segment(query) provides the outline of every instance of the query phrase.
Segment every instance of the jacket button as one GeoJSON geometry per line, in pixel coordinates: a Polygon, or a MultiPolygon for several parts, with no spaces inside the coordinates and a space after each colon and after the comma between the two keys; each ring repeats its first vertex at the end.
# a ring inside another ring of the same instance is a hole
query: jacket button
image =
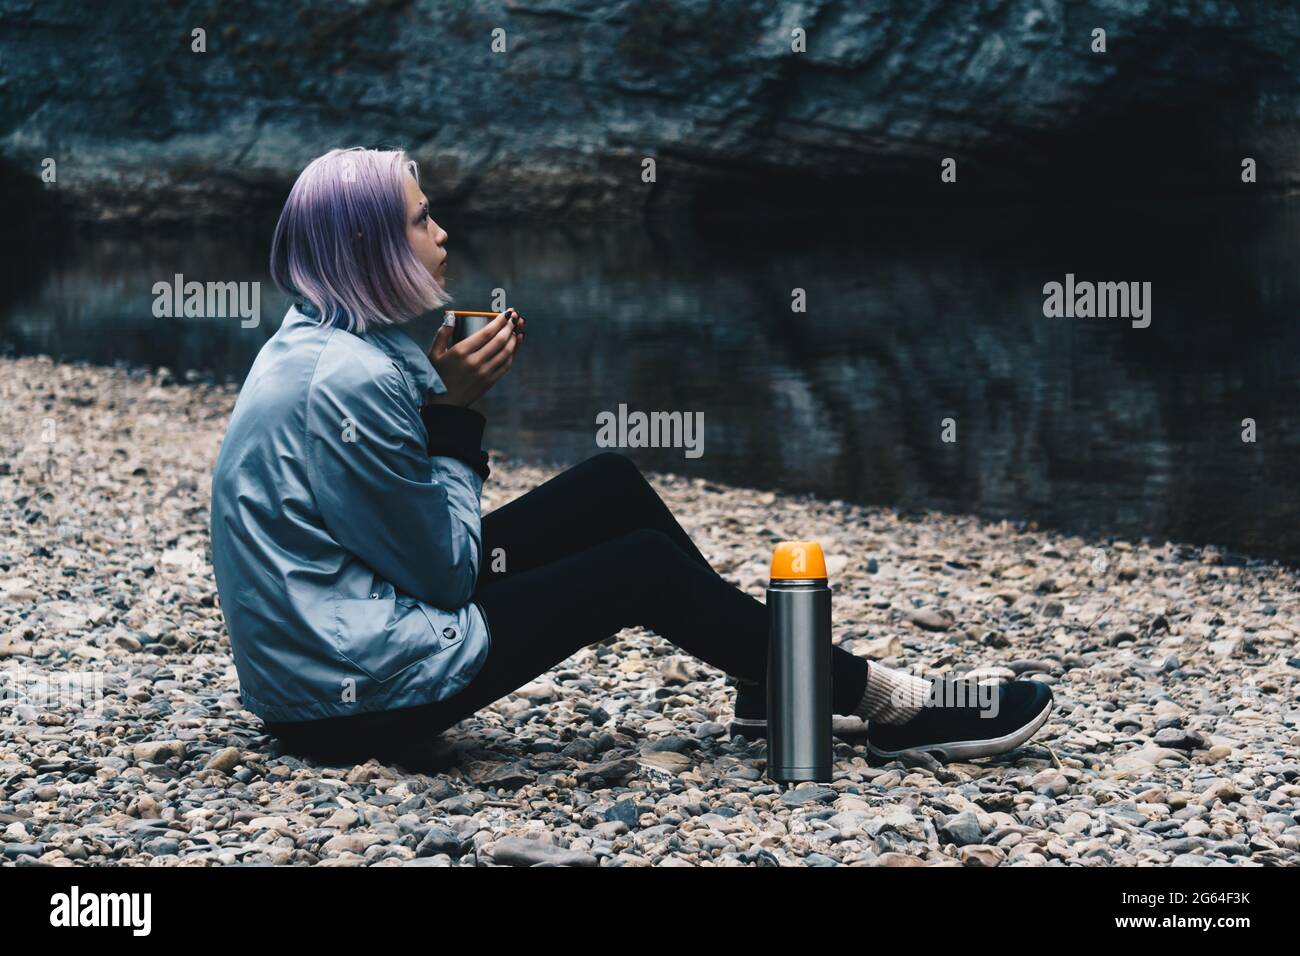
{"type": "Polygon", "coordinates": [[[455,636],[455,628],[448,626],[443,629],[442,636],[449,639],[455,636]]]}

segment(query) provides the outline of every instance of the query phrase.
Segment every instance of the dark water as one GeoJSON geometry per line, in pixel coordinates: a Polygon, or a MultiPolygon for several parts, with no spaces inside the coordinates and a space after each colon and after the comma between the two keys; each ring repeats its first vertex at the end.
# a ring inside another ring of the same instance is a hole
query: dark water
{"type": "MultiPolygon", "coordinates": [[[[529,319],[528,345],[509,377],[482,403],[493,448],[532,458],[566,463],[596,452],[596,415],[608,409],[704,413],[703,457],[689,459],[680,448],[629,451],[646,468],[853,501],[1023,519],[1087,534],[1216,544],[1254,556],[1300,560],[1300,272],[1296,256],[1300,203],[1222,201],[883,212],[879,215],[652,225],[447,225],[452,236],[449,284],[460,308],[485,308],[498,285],[529,319]],[[1070,272],[1080,279],[1152,282],[1151,326],[1135,330],[1126,319],[1045,319],[1042,287],[1070,272]],[[807,290],[807,314],[791,313],[791,289],[807,290]],[[1258,441],[1242,442],[1243,418],[1255,419],[1258,441]],[[956,443],[940,441],[945,418],[956,420],[956,443]]],[[[238,382],[285,311],[265,272],[268,228],[161,237],[26,234],[5,241],[0,296],[0,346],[11,353],[200,370],[238,382]],[[237,319],[155,319],[152,287],[177,273],[202,281],[262,281],[262,324],[245,330],[237,319]]]]}

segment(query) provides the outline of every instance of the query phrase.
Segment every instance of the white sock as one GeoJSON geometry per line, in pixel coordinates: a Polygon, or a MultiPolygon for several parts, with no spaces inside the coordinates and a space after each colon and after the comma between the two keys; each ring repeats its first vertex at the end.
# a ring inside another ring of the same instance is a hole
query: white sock
{"type": "Polygon", "coordinates": [[[902,724],[916,716],[930,695],[931,681],[870,662],[867,682],[862,699],[853,713],[860,718],[889,725],[902,724]]]}

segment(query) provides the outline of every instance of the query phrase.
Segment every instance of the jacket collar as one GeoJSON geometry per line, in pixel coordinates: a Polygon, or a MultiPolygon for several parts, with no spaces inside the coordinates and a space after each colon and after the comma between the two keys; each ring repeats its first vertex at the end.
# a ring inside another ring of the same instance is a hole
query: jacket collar
{"type": "MultiPolygon", "coordinates": [[[[376,326],[357,336],[383,351],[400,367],[414,389],[417,405],[423,405],[428,395],[445,393],[447,389],[425,352],[406,328],[400,325],[389,324],[376,326]]],[[[319,323],[320,313],[310,302],[302,301],[294,305],[301,314],[319,323]]]]}

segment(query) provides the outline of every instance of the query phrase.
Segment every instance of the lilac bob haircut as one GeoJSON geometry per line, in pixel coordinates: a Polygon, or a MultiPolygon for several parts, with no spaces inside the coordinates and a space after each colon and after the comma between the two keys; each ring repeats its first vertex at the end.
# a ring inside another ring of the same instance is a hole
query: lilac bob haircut
{"type": "Polygon", "coordinates": [[[410,249],[406,234],[405,176],[419,179],[416,165],[404,150],[334,149],[311,162],[297,178],[283,209],[273,235],[270,267],[273,280],[288,296],[311,303],[324,321],[359,334],[381,325],[400,323],[448,304],[451,299],[410,249]]]}

